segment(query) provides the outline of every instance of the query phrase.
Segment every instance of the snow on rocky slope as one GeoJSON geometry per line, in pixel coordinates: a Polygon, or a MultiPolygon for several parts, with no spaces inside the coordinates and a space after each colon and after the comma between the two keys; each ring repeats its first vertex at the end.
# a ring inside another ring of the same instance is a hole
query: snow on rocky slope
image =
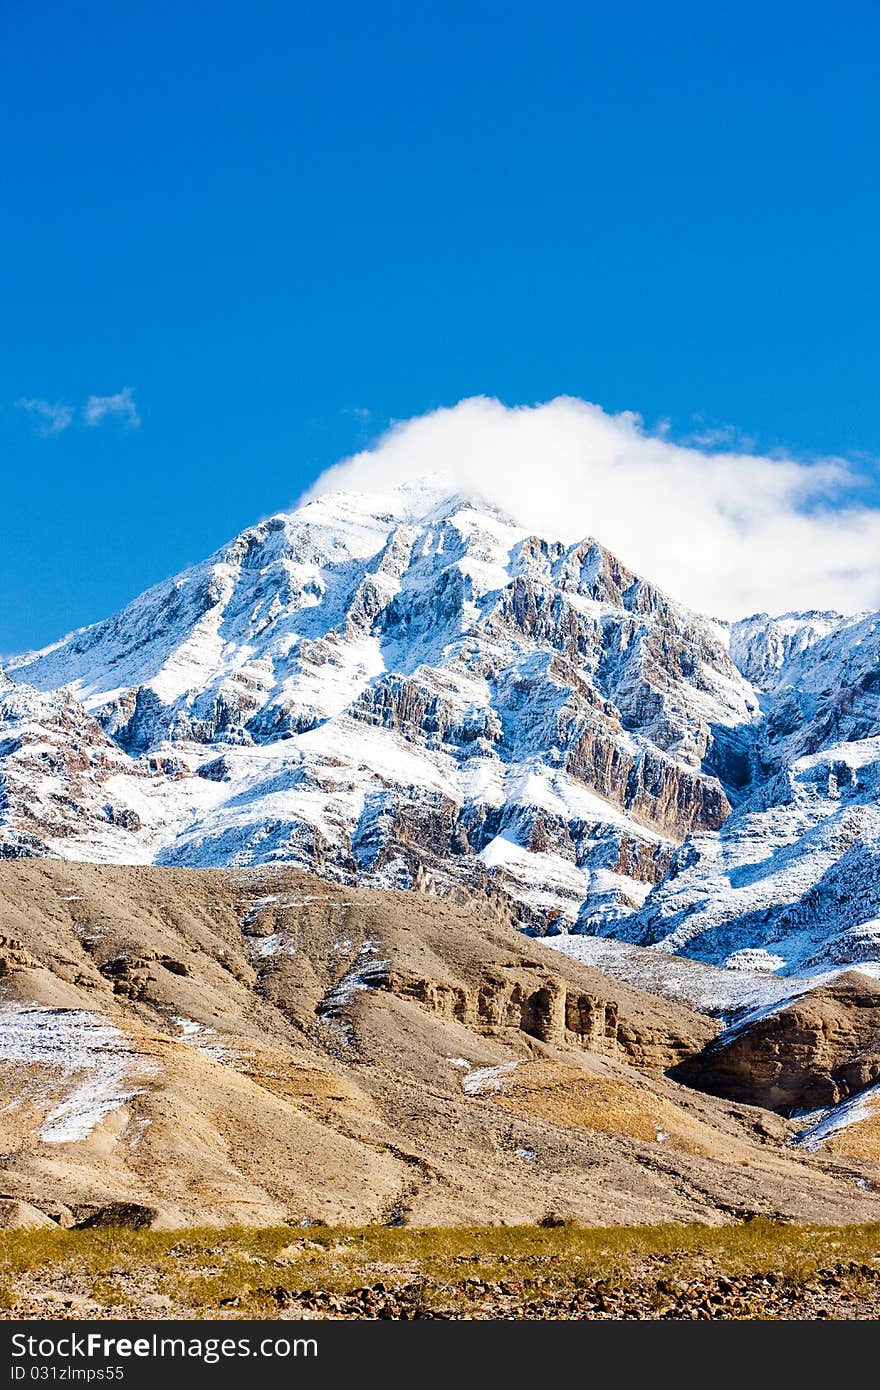
{"type": "Polygon", "coordinates": [[[0,671],[0,856],[13,857],[47,853],[47,849],[70,858],[124,858],[133,842],[131,832],[139,827],[139,820],[129,805],[114,795],[112,788],[127,778],[133,786],[145,776],[145,770],[133,768],[130,760],[86,710],[64,690],[44,692],[12,682],[0,671]]]}
{"type": "Polygon", "coordinates": [[[334,494],[252,526],[205,562],[150,590],[115,616],[8,664],[14,683],[0,685],[0,855],[44,853],[74,858],[198,866],[292,861],[337,879],[383,886],[498,887],[515,900],[524,927],[595,932],[716,962],[792,971],[877,957],[880,619],[821,613],[721,624],[692,613],[628,570],[595,540],[570,545],[531,535],[492,508],[432,477],[382,495],[334,494]]]}
{"type": "Polygon", "coordinates": [[[835,612],[788,613],[774,618],[763,612],[729,625],[731,657],[738,668],[759,692],[771,692],[776,688],[790,662],[828,635],[858,621],[835,612]]]}
{"type": "Polygon", "coordinates": [[[718,963],[756,965],[783,972],[811,971],[837,964],[880,960],[880,614],[841,622],[781,666],[757,742],[755,788],[716,833],[694,835],[678,850],[667,878],[624,927],[625,940],[654,945],[718,963]]]}

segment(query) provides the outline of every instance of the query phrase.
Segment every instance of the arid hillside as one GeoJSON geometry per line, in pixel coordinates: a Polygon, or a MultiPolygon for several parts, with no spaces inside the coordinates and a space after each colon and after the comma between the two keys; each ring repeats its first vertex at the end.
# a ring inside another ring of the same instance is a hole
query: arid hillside
{"type": "Polygon", "coordinates": [[[0,864],[0,1127],[2,1216],[6,1225],[99,1222],[115,1212],[154,1225],[312,1223],[441,1225],[573,1219],[591,1225],[697,1221],[713,1224],[756,1215],[831,1223],[880,1220],[880,1167],[871,1124],[849,1128],[854,1142],[794,1146],[799,1124],[766,1107],[709,1095],[666,1074],[687,1072],[720,1030],[716,1018],[633,987],[514,931],[497,899],[465,900],[337,886],[291,868],[192,870],[22,860],[0,864]]]}

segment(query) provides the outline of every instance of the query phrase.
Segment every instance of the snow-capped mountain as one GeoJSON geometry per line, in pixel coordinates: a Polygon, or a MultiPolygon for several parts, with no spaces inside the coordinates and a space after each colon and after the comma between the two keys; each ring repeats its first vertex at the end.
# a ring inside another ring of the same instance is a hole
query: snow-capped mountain
{"type": "Polygon", "coordinates": [[[0,853],[197,866],[292,861],[338,879],[387,886],[475,886],[503,890],[532,929],[599,931],[720,961],[748,949],[785,968],[819,958],[859,959],[874,949],[867,923],[880,912],[871,895],[880,743],[875,620],[821,613],[721,624],[678,605],[590,538],[574,546],[532,534],[434,477],[381,495],[334,494],[252,526],[207,561],[150,590],[115,616],[8,664],[13,680],[0,687],[0,853]]]}
{"type": "Polygon", "coordinates": [[[556,919],[586,925],[628,915],[663,874],[687,831],[720,827],[748,774],[759,703],[728,656],[725,630],[675,604],[590,539],[574,547],[530,535],[493,510],[457,496],[436,478],[380,497],[335,494],[251,527],[209,560],[143,595],[116,616],[10,664],[20,704],[5,711],[8,747],[28,720],[31,776],[38,778],[43,835],[34,829],[26,783],[7,770],[3,834],[7,854],[40,838],[48,854],[194,865],[294,860],[332,875],[401,886],[425,879],[500,882],[543,927],[556,919]],[[91,729],[90,753],[74,784],[43,759],[42,746],[56,743],[59,720],[91,729]]]}

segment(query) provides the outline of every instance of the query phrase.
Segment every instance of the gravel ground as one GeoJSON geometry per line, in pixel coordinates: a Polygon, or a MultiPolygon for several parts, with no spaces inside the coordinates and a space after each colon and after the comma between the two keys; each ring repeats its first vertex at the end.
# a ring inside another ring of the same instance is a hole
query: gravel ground
{"type": "Polygon", "coordinates": [[[343,1295],[314,1291],[294,1294],[278,1288],[277,1297],[282,1316],[295,1318],[390,1319],[423,1318],[497,1320],[642,1320],[769,1319],[800,1320],[827,1319],[880,1319],[880,1268],[853,1262],[821,1270],[806,1283],[775,1274],[728,1277],[718,1273],[686,1280],[647,1271],[624,1288],[602,1280],[578,1287],[562,1288],[544,1296],[503,1281],[487,1283],[475,1278],[459,1286],[445,1307],[439,1287],[428,1291],[420,1281],[390,1289],[381,1283],[343,1295]]]}
{"type": "MultiPolygon", "coordinates": [[[[512,1279],[487,1281],[467,1274],[447,1281],[405,1276],[405,1270],[389,1271],[382,1281],[345,1291],[266,1284],[257,1286],[268,1319],[601,1320],[876,1320],[880,1319],[880,1262],[843,1261],[821,1268],[802,1278],[772,1273],[726,1274],[713,1264],[698,1272],[683,1272],[676,1257],[658,1256],[635,1263],[631,1275],[622,1281],[578,1279],[567,1284],[559,1275],[539,1274],[539,1265],[524,1272],[520,1261],[512,1279]]],[[[182,1303],[147,1288],[131,1289],[126,1304],[108,1307],[83,1291],[89,1285],[73,1277],[65,1278],[65,1287],[47,1288],[45,1279],[24,1278],[18,1299],[5,1317],[17,1319],[221,1318],[252,1317],[254,1313],[237,1295],[218,1299],[214,1307],[182,1303]]]]}

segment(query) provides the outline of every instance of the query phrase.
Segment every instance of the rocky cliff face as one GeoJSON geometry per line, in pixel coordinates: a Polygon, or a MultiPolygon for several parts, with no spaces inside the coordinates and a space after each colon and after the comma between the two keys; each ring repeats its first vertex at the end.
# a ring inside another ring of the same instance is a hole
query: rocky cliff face
{"type": "Polygon", "coordinates": [[[504,1035],[511,1029],[550,1045],[574,1047],[620,1060],[645,1070],[662,1072],[679,1064],[695,1052],[693,1026],[687,1033],[665,1026],[632,1021],[622,1017],[616,1000],[571,985],[550,972],[536,971],[530,964],[525,969],[520,965],[489,966],[472,987],[438,981],[393,969],[382,969],[369,980],[372,987],[388,990],[400,998],[415,1001],[429,1012],[491,1035],[504,1035]]]}
{"type": "Polygon", "coordinates": [[[880,982],[851,971],[833,982],[751,1022],[747,1020],[722,1033],[699,1056],[688,1058],[675,1074],[717,1095],[788,1112],[834,1106],[880,1079],[880,982]]]}

